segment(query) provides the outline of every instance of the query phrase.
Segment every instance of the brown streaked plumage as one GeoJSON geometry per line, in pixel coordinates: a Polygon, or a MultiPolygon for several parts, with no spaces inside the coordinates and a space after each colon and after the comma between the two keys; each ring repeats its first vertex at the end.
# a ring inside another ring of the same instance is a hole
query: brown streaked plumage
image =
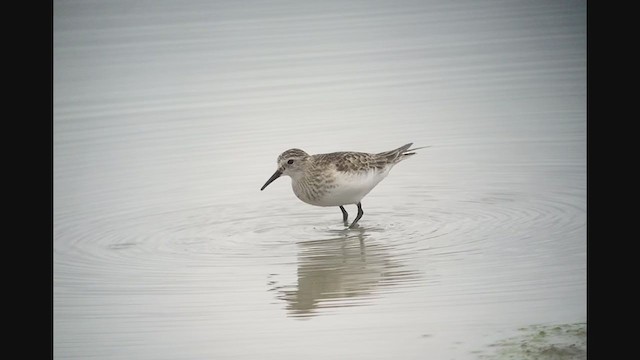
{"type": "Polygon", "coordinates": [[[425,147],[410,149],[412,142],[396,149],[379,153],[344,152],[310,155],[302,150],[295,148],[287,150],[278,157],[278,167],[276,171],[263,186],[261,191],[281,175],[289,175],[292,179],[292,187],[295,194],[299,199],[309,204],[317,206],[339,206],[343,214],[343,220],[346,225],[348,215],[343,205],[356,204],[358,208],[358,215],[349,228],[353,228],[363,215],[361,204],[361,199],[365,196],[382,180],[386,177],[393,166],[411,155],[416,154],[412,151],[425,147]]]}

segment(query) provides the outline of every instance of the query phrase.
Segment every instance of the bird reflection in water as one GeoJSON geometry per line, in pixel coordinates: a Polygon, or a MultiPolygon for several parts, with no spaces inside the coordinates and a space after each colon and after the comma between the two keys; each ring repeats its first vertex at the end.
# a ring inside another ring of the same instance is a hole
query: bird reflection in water
{"type": "Polygon", "coordinates": [[[372,303],[382,288],[403,284],[414,283],[418,276],[418,272],[409,270],[390,254],[393,248],[374,241],[363,227],[353,230],[341,230],[336,232],[338,236],[320,240],[299,242],[297,285],[289,286],[277,286],[271,290],[277,290],[277,298],[286,302],[288,315],[292,317],[307,318],[319,315],[319,309],[323,309],[365,305],[372,303]]]}

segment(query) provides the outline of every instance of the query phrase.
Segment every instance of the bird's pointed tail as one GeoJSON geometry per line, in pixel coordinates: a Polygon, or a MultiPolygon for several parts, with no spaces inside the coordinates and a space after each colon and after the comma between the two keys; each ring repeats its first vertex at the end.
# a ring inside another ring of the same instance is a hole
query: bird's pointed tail
{"type": "Polygon", "coordinates": [[[418,147],[409,149],[413,143],[408,143],[396,149],[390,151],[382,152],[377,154],[378,156],[393,160],[396,162],[403,160],[405,156],[415,155],[413,151],[421,149],[430,147],[431,146],[418,147]]]}
{"type": "Polygon", "coordinates": [[[416,153],[412,151],[432,147],[430,146],[424,146],[422,147],[418,147],[410,149],[405,150],[403,153],[403,155],[407,156],[408,155],[413,155],[416,153]]]}

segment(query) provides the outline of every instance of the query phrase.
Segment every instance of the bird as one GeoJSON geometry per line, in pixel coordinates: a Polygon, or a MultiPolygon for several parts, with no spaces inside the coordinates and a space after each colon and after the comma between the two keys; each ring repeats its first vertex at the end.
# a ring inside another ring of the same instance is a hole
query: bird
{"type": "Polygon", "coordinates": [[[430,147],[426,146],[410,149],[412,142],[395,149],[378,153],[370,153],[346,151],[311,155],[300,149],[294,148],[285,151],[277,157],[277,170],[266,182],[260,190],[262,191],[275,180],[284,175],[291,177],[293,193],[302,201],[310,205],[326,207],[338,206],[342,212],[344,225],[348,225],[348,214],[343,205],[355,204],[358,210],[356,218],[347,228],[352,229],[356,227],[363,214],[361,201],[373,188],[385,178],[396,164],[415,154],[415,150],[430,147]]]}

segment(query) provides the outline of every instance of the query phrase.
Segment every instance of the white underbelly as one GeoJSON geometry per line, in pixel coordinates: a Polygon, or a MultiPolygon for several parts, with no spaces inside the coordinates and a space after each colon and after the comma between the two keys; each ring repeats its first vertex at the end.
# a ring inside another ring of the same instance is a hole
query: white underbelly
{"type": "Polygon", "coordinates": [[[329,189],[321,196],[317,199],[307,202],[313,205],[320,206],[338,206],[350,204],[356,204],[362,200],[377,184],[387,176],[388,171],[381,172],[373,170],[372,171],[359,173],[346,173],[342,172],[337,175],[333,184],[335,187],[329,189]]]}

